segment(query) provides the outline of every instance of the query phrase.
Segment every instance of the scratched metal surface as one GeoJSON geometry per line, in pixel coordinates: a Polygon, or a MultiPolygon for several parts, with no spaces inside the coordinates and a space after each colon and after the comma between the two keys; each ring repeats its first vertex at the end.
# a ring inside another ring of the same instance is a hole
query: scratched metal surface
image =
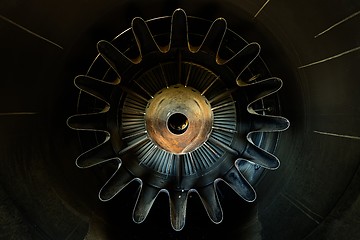
{"type": "Polygon", "coordinates": [[[0,182],[2,186],[0,202],[0,239],[115,239],[142,239],[146,236],[162,239],[241,239],[360,239],[359,215],[360,111],[360,83],[359,79],[360,41],[360,2],[355,0],[329,1],[287,1],[283,0],[235,1],[84,1],[5,0],[0,2],[0,59],[2,75],[0,81],[0,182]],[[107,204],[99,203],[94,190],[102,186],[91,174],[76,169],[74,160],[81,150],[76,135],[65,126],[66,118],[75,112],[76,91],[73,87],[73,80],[76,75],[84,73],[96,54],[96,42],[101,39],[111,39],[129,26],[132,18],[138,16],[148,19],[171,14],[176,7],[183,7],[188,14],[213,20],[217,17],[225,17],[233,30],[249,40],[258,42],[262,47],[262,56],[273,74],[284,79],[284,87],[279,94],[283,115],[291,121],[291,128],[282,134],[276,152],[282,164],[277,171],[267,173],[256,187],[260,197],[255,204],[239,203],[240,199],[224,188],[222,199],[227,220],[216,226],[210,223],[198,199],[192,199],[188,211],[188,223],[182,232],[174,232],[167,220],[168,206],[164,209],[161,205],[168,204],[165,197],[158,200],[146,222],[141,225],[134,224],[130,219],[133,199],[132,191],[126,191],[114,202],[107,204]]]}

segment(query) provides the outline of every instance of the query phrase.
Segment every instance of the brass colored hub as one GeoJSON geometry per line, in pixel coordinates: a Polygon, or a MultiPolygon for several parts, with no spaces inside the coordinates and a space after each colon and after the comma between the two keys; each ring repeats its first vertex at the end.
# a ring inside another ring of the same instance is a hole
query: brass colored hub
{"type": "Polygon", "coordinates": [[[219,18],[212,22],[196,17],[188,17],[183,9],[176,9],[171,17],[161,17],[147,21],[137,17],[132,20],[132,26],[110,42],[101,39],[97,45],[99,55],[92,64],[86,75],[78,75],[73,82],[80,89],[78,107],[79,113],[69,118],[67,122],[70,128],[78,130],[87,150],[76,159],[77,167],[86,168],[101,164],[106,166],[100,179],[107,176],[110,170],[115,170],[110,179],[104,184],[99,193],[99,198],[103,201],[108,201],[134,181],[139,183],[138,197],[133,212],[133,220],[137,223],[143,223],[159,193],[164,191],[168,192],[171,225],[175,231],[183,230],[185,224],[188,198],[193,191],[197,193],[211,220],[216,224],[224,220],[217,189],[219,180],[225,183],[247,202],[253,202],[256,198],[256,193],[251,184],[256,182],[262,174],[263,168],[274,170],[279,166],[279,159],[273,155],[278,138],[277,132],[286,130],[289,126],[289,120],[276,115],[280,112],[277,96],[270,97],[282,87],[282,80],[271,75],[267,67],[259,57],[260,45],[254,42],[249,43],[232,31],[228,30],[225,19],[219,18]],[[118,160],[109,163],[109,158],[118,160]]]}
{"type": "Polygon", "coordinates": [[[154,98],[150,100],[146,110],[145,120],[147,132],[150,138],[161,148],[169,152],[176,154],[184,154],[193,151],[203,144],[208,138],[211,132],[213,121],[213,113],[210,105],[206,98],[193,88],[178,84],[162,90],[155,94],[154,98]]]}

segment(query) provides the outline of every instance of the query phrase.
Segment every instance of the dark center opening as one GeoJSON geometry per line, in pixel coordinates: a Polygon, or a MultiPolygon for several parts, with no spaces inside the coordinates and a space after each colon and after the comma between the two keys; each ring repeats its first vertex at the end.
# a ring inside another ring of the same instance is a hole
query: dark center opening
{"type": "Polygon", "coordinates": [[[168,128],[172,133],[176,134],[180,134],[184,133],[187,129],[189,124],[188,119],[184,114],[179,113],[175,113],[169,117],[168,122],[168,128]]]}

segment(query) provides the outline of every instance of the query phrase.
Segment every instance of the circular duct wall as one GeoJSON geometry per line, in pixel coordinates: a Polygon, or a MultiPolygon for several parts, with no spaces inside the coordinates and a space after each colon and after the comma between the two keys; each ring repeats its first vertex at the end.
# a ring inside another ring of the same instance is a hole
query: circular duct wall
{"type": "Polygon", "coordinates": [[[0,125],[0,239],[143,239],[147,237],[168,239],[359,239],[360,209],[359,189],[360,133],[360,84],[358,80],[358,68],[360,60],[360,3],[354,0],[340,1],[118,1],[64,1],[58,2],[5,0],[0,3],[1,52],[0,125]],[[131,183],[110,201],[104,203],[98,199],[98,192],[113,172],[112,166],[81,169],[76,167],[75,160],[92,142],[93,137],[84,137],[67,127],[66,120],[78,112],[79,91],[74,85],[74,77],[86,73],[98,53],[96,46],[100,40],[110,41],[130,26],[133,18],[140,17],[146,20],[170,15],[178,8],[183,8],[187,15],[213,21],[221,16],[226,19],[228,27],[249,42],[257,42],[261,47],[261,57],[272,75],[282,79],[283,86],[277,93],[281,114],[291,122],[290,128],[279,135],[274,154],[280,159],[281,165],[276,171],[265,170],[253,185],[257,193],[257,201],[248,203],[223,184],[219,183],[218,196],[224,215],[222,222],[216,225],[209,219],[201,201],[196,195],[190,195],[187,205],[186,226],[180,231],[174,231],[169,220],[169,204],[167,195],[160,193],[144,223],[133,223],[132,213],[138,194],[138,185],[131,183]]]}

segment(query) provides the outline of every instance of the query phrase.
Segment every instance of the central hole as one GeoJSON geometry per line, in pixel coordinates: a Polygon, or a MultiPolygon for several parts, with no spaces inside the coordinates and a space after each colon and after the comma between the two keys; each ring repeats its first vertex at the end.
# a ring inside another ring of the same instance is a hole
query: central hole
{"type": "Polygon", "coordinates": [[[172,133],[176,134],[180,134],[184,133],[187,129],[189,124],[188,119],[184,114],[179,113],[175,113],[169,117],[168,122],[168,128],[172,133]]]}

